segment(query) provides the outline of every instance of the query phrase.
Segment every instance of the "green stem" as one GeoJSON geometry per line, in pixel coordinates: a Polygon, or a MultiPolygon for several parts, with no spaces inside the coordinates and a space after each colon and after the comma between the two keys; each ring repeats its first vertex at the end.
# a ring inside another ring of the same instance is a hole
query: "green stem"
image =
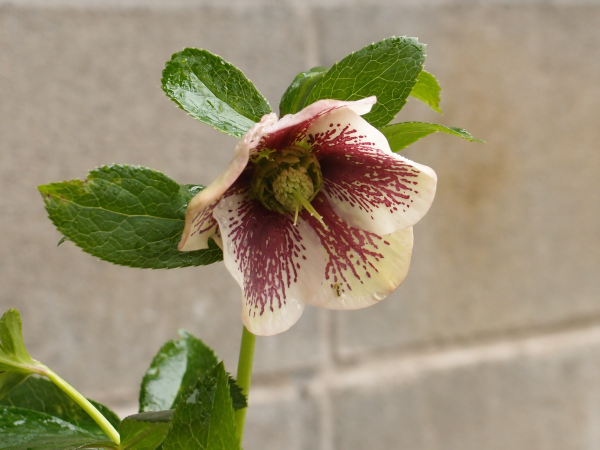
{"type": "Polygon", "coordinates": [[[90,402],[71,386],[54,372],[50,369],[46,367],[45,370],[38,372],[41,374],[46,376],[57,386],[86,411],[109,437],[114,442],[118,445],[120,444],[120,435],[108,421],[90,402]]]}
{"type": "MultiPolygon", "coordinates": [[[[245,396],[248,397],[250,387],[256,337],[255,335],[251,333],[244,326],[242,337],[239,358],[237,376],[237,383],[241,388],[245,396]]],[[[238,440],[241,447],[243,436],[247,407],[236,411],[235,415],[236,423],[236,428],[238,440]]]]}

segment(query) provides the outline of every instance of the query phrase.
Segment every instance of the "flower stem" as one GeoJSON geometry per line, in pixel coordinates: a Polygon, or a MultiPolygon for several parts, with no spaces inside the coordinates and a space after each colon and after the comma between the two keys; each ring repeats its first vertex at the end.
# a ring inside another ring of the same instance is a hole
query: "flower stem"
{"type": "MultiPolygon", "coordinates": [[[[251,333],[244,326],[242,337],[239,358],[237,376],[237,383],[246,397],[248,397],[250,387],[256,337],[255,335],[251,333]]],[[[241,447],[243,436],[245,420],[247,409],[247,407],[236,411],[235,415],[237,436],[241,447]]]]}
{"type": "Polygon", "coordinates": [[[57,386],[88,413],[113,442],[120,445],[120,435],[110,423],[90,402],[71,386],[54,372],[51,369],[47,368],[39,373],[46,376],[57,386]]]}

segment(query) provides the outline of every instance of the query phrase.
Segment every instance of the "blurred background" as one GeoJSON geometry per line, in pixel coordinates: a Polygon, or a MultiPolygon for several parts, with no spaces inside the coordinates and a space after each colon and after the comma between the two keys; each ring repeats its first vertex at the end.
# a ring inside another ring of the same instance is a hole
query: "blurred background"
{"type": "Polygon", "coordinates": [[[0,310],[17,307],[23,315],[25,340],[33,357],[45,362],[87,396],[107,404],[123,415],[135,412],[140,379],[160,346],[182,326],[214,348],[235,374],[241,329],[239,289],[221,263],[206,267],[161,271],[121,268],[95,259],[68,243],[55,247],[61,237],[47,218],[36,185],[82,177],[95,166],[112,163],[139,164],[160,170],[181,183],[210,183],[229,162],[236,141],[178,111],[159,88],[162,67],[171,54],[187,46],[210,49],[242,69],[276,109],[281,94],[298,72],[319,65],[329,65],[366,45],[392,35],[412,35],[428,45],[426,66],[441,82],[443,117],[412,98],[397,119],[427,121],[463,127],[488,144],[475,144],[445,135],[431,135],[404,151],[405,156],[435,168],[439,177],[438,195],[429,214],[415,228],[415,251],[408,279],[392,296],[376,306],[356,312],[332,312],[308,308],[298,323],[287,333],[258,340],[245,448],[249,450],[495,450],[580,450],[600,447],[600,1],[538,0],[245,0],[0,0],[0,310]]]}

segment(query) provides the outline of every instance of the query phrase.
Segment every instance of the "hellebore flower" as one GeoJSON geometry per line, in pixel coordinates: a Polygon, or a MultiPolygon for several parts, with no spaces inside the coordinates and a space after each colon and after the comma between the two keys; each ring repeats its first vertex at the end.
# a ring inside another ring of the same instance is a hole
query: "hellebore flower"
{"type": "Polygon", "coordinates": [[[358,309],[377,303],[395,290],[405,279],[410,262],[413,242],[412,225],[419,221],[428,210],[434,198],[437,179],[434,170],[392,153],[385,136],[360,116],[369,112],[377,98],[371,97],[356,101],[320,100],[293,115],[286,115],[278,121],[275,114],[266,115],[237,143],[233,160],[219,177],[191,200],[187,208],[185,228],[178,250],[191,251],[208,247],[208,239],[213,238],[223,249],[225,265],[242,288],[242,322],[255,335],[273,335],[286,330],[298,320],[306,304],[332,309],[358,309]]]}

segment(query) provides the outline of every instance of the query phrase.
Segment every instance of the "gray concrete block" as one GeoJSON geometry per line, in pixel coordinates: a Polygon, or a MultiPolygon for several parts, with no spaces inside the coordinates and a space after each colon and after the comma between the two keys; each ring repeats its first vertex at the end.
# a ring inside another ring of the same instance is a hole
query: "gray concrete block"
{"type": "Polygon", "coordinates": [[[371,379],[361,370],[339,377],[332,403],[334,408],[335,449],[352,450],[407,449],[418,450],[585,450],[598,448],[600,441],[599,415],[600,411],[600,334],[598,328],[590,331],[517,343],[496,345],[416,358],[412,360],[373,364],[371,379]]]}
{"type": "Polygon", "coordinates": [[[428,45],[426,67],[441,80],[443,117],[412,99],[397,120],[419,120],[463,127],[488,142],[484,145],[468,143],[445,135],[428,136],[404,152],[407,157],[435,168],[439,177],[438,195],[429,214],[415,227],[415,248],[412,266],[404,286],[380,304],[363,311],[334,313],[338,353],[344,358],[375,350],[434,344],[547,327],[599,317],[600,269],[600,242],[598,231],[600,192],[600,156],[597,150],[600,130],[595,124],[600,114],[600,8],[527,7],[431,8],[343,8],[315,12],[322,64],[330,64],[362,46],[391,35],[417,36],[428,45]]]}
{"type": "Polygon", "coordinates": [[[261,393],[260,389],[256,391],[258,398],[251,392],[249,409],[247,415],[243,445],[245,450],[315,450],[320,448],[321,424],[321,416],[317,403],[314,398],[302,394],[296,389],[290,385],[281,387],[276,386],[266,389],[261,393]]]}
{"type": "MultiPolygon", "coordinates": [[[[2,7],[0,11],[0,189],[4,193],[0,198],[0,309],[17,308],[23,313],[25,338],[32,356],[46,363],[85,394],[128,405],[137,399],[138,384],[150,360],[165,340],[176,337],[176,328],[183,327],[206,341],[225,359],[229,371],[235,372],[241,332],[240,290],[222,265],[166,271],[151,271],[117,267],[88,256],[68,242],[56,249],[60,236],[46,216],[36,185],[82,177],[93,167],[114,162],[143,165],[158,169],[182,183],[210,183],[230,161],[236,140],[190,118],[165,97],[159,87],[162,69],[171,54],[187,46],[205,47],[240,67],[277,108],[278,98],[296,73],[305,68],[302,26],[287,8],[229,11],[207,8],[153,12],[148,10],[94,11],[59,9],[25,9],[2,7]]],[[[319,361],[321,345],[316,312],[308,312],[291,333],[259,341],[256,366],[257,373],[309,366],[319,361]]]]}
{"type": "Polygon", "coordinates": [[[225,8],[255,8],[279,6],[284,5],[301,7],[326,7],[330,8],[356,6],[369,7],[395,7],[399,6],[410,7],[461,5],[479,6],[484,5],[542,5],[557,4],[570,6],[597,5],[599,0],[218,0],[116,0],[0,0],[0,5],[29,6],[47,8],[61,8],[66,7],[88,9],[108,9],[121,8],[125,9],[140,8],[149,8],[157,10],[197,7],[207,6],[225,8]]]}

